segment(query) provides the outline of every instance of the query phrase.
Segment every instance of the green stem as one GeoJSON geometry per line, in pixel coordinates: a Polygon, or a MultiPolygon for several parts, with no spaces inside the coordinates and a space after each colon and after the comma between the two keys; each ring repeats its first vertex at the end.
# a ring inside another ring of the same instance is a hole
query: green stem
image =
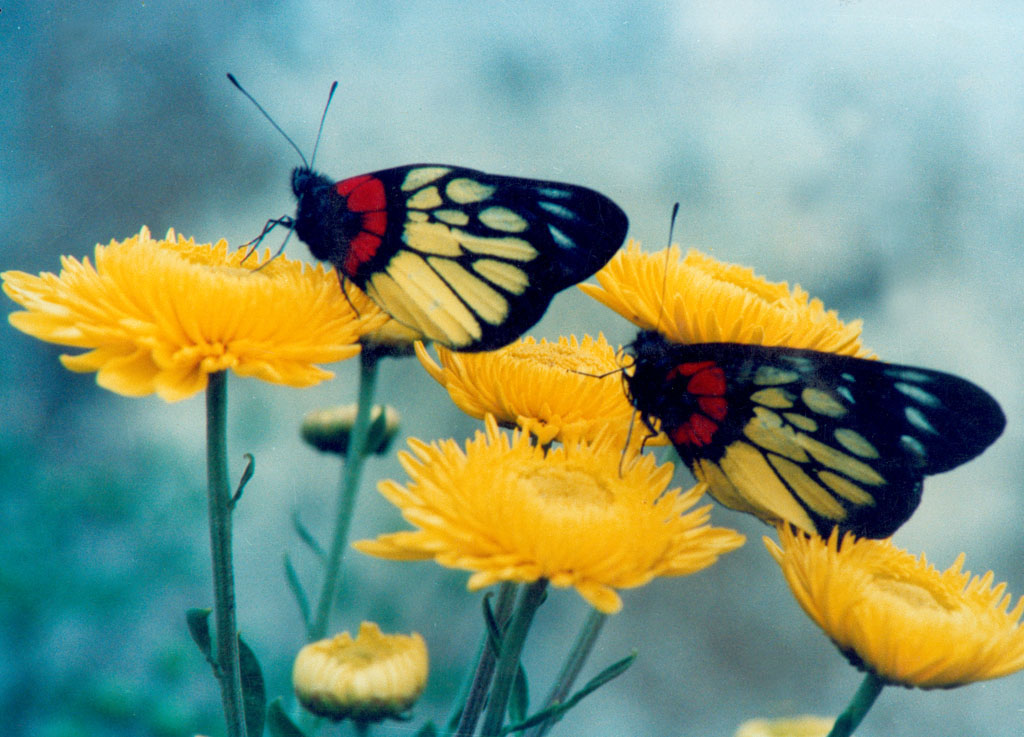
{"type": "Polygon", "coordinates": [[[341,560],[346,547],[351,520],[358,492],[361,473],[365,458],[373,396],[377,374],[378,356],[365,351],[360,354],[360,365],[357,413],[347,449],[331,546],[326,560],[324,577],[314,620],[307,635],[310,642],[326,637],[331,612],[336,598],[339,585],[341,560]]]}
{"type": "MultiPolygon", "coordinates": [[[[540,711],[563,701],[569,693],[593,648],[604,624],[607,619],[606,615],[592,608],[587,619],[577,636],[572,648],[548,696],[539,710],[540,711]]],[[[526,733],[526,737],[543,737],[557,721],[552,719],[541,723],[526,733]]]]}
{"type": "Polygon", "coordinates": [[[850,737],[861,722],[886,684],[881,678],[869,670],[845,711],[838,717],[827,737],[850,737]]]}
{"type": "Polygon", "coordinates": [[[507,706],[526,636],[535,614],[543,600],[548,581],[542,578],[524,588],[521,594],[517,605],[501,643],[501,649],[496,668],[493,685],[490,692],[488,706],[481,731],[481,737],[499,737],[507,711],[507,706]]]}
{"type": "MultiPolygon", "coordinates": [[[[461,706],[456,714],[449,718],[449,725],[458,717],[457,725],[453,731],[453,737],[470,737],[475,729],[478,720],[487,700],[487,694],[492,678],[497,657],[494,649],[490,644],[490,634],[486,627],[478,650],[477,665],[473,674],[472,682],[464,699],[460,699],[461,706]]],[[[494,610],[494,618],[500,631],[504,632],[508,622],[518,585],[506,581],[501,584],[494,610]]]]}
{"type": "Polygon", "coordinates": [[[238,646],[232,559],[231,530],[231,491],[229,486],[226,437],[227,375],[224,371],[210,374],[206,394],[207,422],[207,458],[209,522],[213,579],[217,669],[229,737],[244,737],[246,733],[244,716],[238,646]]]}

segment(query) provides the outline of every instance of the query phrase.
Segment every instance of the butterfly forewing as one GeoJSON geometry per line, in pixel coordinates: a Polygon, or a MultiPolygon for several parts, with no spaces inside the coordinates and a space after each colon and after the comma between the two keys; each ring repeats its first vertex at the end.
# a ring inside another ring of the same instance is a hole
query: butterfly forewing
{"type": "Polygon", "coordinates": [[[720,502],[770,521],[784,520],[825,535],[835,526],[869,537],[887,537],[909,518],[919,502],[923,476],[948,470],[977,456],[1000,435],[1006,421],[995,399],[970,382],[941,372],[807,350],[724,343],[683,345],[672,344],[656,333],[644,331],[634,343],[635,369],[627,379],[630,397],[649,425],[656,416],[682,457],[720,502]]]}
{"type": "Polygon", "coordinates": [[[303,168],[293,173],[293,189],[300,202],[294,228],[316,258],[328,260],[394,318],[434,340],[459,350],[489,350],[509,343],[540,319],[555,293],[589,277],[609,260],[625,238],[628,221],[622,210],[603,194],[574,185],[501,176],[448,165],[422,164],[384,170],[331,183],[327,178],[303,168]]]}

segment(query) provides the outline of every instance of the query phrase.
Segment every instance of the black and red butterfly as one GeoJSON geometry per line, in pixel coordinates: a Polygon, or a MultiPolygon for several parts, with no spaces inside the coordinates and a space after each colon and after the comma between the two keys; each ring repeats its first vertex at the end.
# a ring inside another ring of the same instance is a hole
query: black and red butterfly
{"type": "Polygon", "coordinates": [[[924,476],[947,471],[976,457],[1002,433],[1006,420],[997,402],[981,388],[959,377],[937,371],[803,349],[727,343],[676,344],[654,331],[641,331],[629,348],[634,370],[626,375],[627,392],[647,428],[654,432],[656,418],[681,457],[720,503],[770,522],[785,521],[807,531],[827,535],[835,526],[863,537],[887,537],[908,519],[919,504],[924,476]]]}
{"type": "MultiPolygon", "coordinates": [[[[313,170],[316,147],[310,160],[230,73],[227,78],[248,97],[298,153],[304,164],[292,171],[292,189],[298,201],[297,215],[268,221],[256,244],[277,224],[291,229],[306,243],[315,258],[332,262],[342,279],[353,283],[392,317],[425,338],[461,351],[487,351],[511,343],[540,319],[556,293],[588,278],[601,268],[621,246],[629,224],[626,215],[610,198],[578,185],[497,175],[451,165],[419,164],[396,167],[335,181],[313,170]]],[[[337,86],[332,84],[327,106],[337,86]]]]}
{"type": "Polygon", "coordinates": [[[501,176],[449,165],[418,164],[388,169],[335,182],[307,167],[296,168],[292,177],[292,189],[298,200],[297,216],[276,221],[294,228],[316,259],[327,260],[395,319],[432,340],[461,351],[491,350],[512,342],[541,318],[555,294],[591,276],[607,262],[624,241],[628,223],[625,213],[609,198],[591,189],[562,183],[501,176]]]}

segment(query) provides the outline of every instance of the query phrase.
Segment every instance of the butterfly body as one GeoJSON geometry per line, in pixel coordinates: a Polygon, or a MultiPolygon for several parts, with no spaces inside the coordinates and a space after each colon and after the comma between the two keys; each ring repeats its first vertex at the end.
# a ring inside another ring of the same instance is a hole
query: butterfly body
{"type": "Polygon", "coordinates": [[[428,338],[463,351],[491,350],[511,342],[540,319],[555,293],[589,277],[606,263],[623,242],[629,221],[621,209],[605,195],[577,185],[502,176],[449,165],[415,164],[365,174],[335,182],[305,166],[294,170],[291,185],[299,203],[295,220],[286,220],[318,259],[330,261],[343,277],[354,283],[397,320],[428,338]]]}
{"type": "Polygon", "coordinates": [[[947,471],[977,456],[999,436],[1006,421],[996,401],[981,388],[959,377],[940,372],[803,349],[725,343],[673,344],[654,331],[643,331],[630,347],[635,369],[626,378],[628,395],[647,426],[653,430],[655,417],[696,476],[708,483],[711,494],[726,506],[750,512],[770,522],[786,520],[805,530],[826,534],[835,526],[868,537],[887,537],[907,520],[919,503],[924,476],[947,471]]]}

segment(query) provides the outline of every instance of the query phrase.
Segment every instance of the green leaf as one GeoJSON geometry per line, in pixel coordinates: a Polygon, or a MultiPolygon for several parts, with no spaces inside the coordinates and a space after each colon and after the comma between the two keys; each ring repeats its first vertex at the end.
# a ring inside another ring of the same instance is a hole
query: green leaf
{"type": "Polygon", "coordinates": [[[248,482],[252,479],[255,469],[255,460],[253,454],[247,453],[243,455],[247,462],[239,481],[234,494],[229,502],[229,509],[233,509],[241,497],[244,489],[248,482]]]}
{"type": "Polygon", "coordinates": [[[529,697],[527,680],[525,671],[520,663],[513,681],[508,707],[508,712],[509,718],[513,723],[521,721],[525,718],[529,710],[529,697]]]}
{"type": "Polygon", "coordinates": [[[297,511],[292,514],[293,527],[300,538],[322,562],[326,557],[325,551],[312,534],[304,525],[301,520],[297,511]]]}
{"type": "Polygon", "coordinates": [[[309,602],[297,573],[290,559],[289,555],[286,552],[283,557],[286,576],[289,587],[298,605],[304,626],[304,629],[308,632],[310,628],[311,615],[309,602]]]}
{"type": "Polygon", "coordinates": [[[245,717],[247,735],[257,736],[262,735],[266,712],[266,694],[264,681],[259,663],[254,653],[239,635],[238,639],[241,680],[243,695],[243,705],[245,717]]]}
{"type": "Polygon", "coordinates": [[[306,737],[300,728],[294,724],[294,723],[284,710],[281,698],[277,698],[270,704],[267,714],[267,727],[272,737],[306,737]]]}
{"type": "Polygon", "coordinates": [[[415,733],[414,737],[437,737],[437,729],[433,722],[428,721],[415,733]]]}
{"type": "Polygon", "coordinates": [[[566,713],[585,697],[603,685],[625,672],[633,663],[637,655],[635,651],[628,656],[607,667],[561,704],[555,704],[518,723],[507,726],[502,730],[502,734],[509,734],[546,722],[554,723],[561,719],[566,713]]]}
{"type": "Polygon", "coordinates": [[[500,657],[503,635],[491,608],[490,601],[493,594],[489,592],[482,598],[482,611],[488,636],[488,643],[496,657],[500,657]]]}
{"type": "Polygon", "coordinates": [[[190,635],[204,656],[211,664],[215,663],[212,653],[212,638],[210,632],[208,619],[212,610],[208,608],[191,608],[186,611],[186,619],[190,635]]]}

